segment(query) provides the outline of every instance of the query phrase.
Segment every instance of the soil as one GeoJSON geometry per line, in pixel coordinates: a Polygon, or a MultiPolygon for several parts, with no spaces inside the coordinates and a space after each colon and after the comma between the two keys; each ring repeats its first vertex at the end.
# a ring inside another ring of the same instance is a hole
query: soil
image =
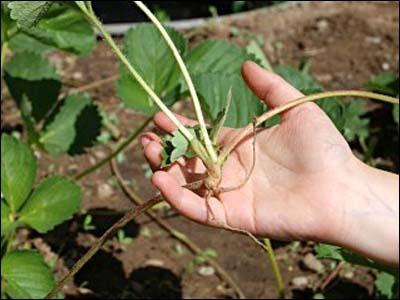
{"type": "MultiPolygon", "coordinates": [[[[355,2],[314,2],[303,4],[295,4],[283,9],[276,7],[249,12],[245,18],[226,18],[221,22],[209,24],[203,28],[186,32],[192,45],[209,38],[227,39],[243,47],[247,44],[249,33],[263,37],[265,53],[274,64],[299,64],[306,56],[312,59],[311,72],[322,85],[329,89],[360,89],[371,76],[386,71],[399,72],[399,3],[355,2]],[[239,34],[233,34],[233,27],[239,28],[239,34]]],[[[69,299],[105,298],[235,298],[234,291],[215,274],[206,276],[199,273],[200,266],[192,264],[194,255],[143,215],[124,229],[126,235],[134,239],[130,244],[121,244],[115,238],[107,242],[103,248],[75,277],[63,290],[69,299]]],[[[22,228],[18,235],[20,243],[38,248],[56,261],[57,276],[61,277],[86,251],[95,238],[99,236],[132,205],[118,186],[109,166],[107,165],[80,181],[84,192],[84,201],[79,216],[43,236],[22,228]],[[84,230],[83,225],[85,214],[92,214],[94,230],[84,230]]],[[[206,227],[192,222],[178,215],[164,206],[156,211],[178,230],[184,233],[204,249],[211,248],[216,250],[218,262],[228,271],[249,298],[277,298],[277,293],[272,272],[264,252],[249,239],[241,235],[206,227]]],[[[302,262],[305,255],[313,251],[313,243],[307,242],[273,242],[287,289],[287,298],[312,298],[316,288],[334,267],[330,261],[323,261],[327,271],[320,274],[305,268],[302,262]],[[294,286],[293,277],[305,277],[308,282],[305,286],[294,286]]],[[[117,74],[118,64],[112,52],[100,41],[98,47],[87,57],[77,57],[60,53],[52,54],[52,59],[58,66],[68,88],[81,86],[117,74]]],[[[346,266],[335,280],[325,290],[326,298],[343,298],[358,299],[373,298],[374,272],[366,268],[346,266]]],[[[98,145],[85,154],[73,157],[63,156],[54,158],[38,152],[40,178],[55,173],[72,175],[102,159],[110,150],[104,145],[98,145]]],[[[147,117],[123,109],[115,95],[113,83],[103,85],[90,91],[96,101],[112,116],[118,116],[115,125],[124,137],[147,117]]],[[[131,187],[145,199],[154,195],[155,191],[145,176],[146,166],[140,147],[132,145],[121,159],[119,166],[124,177],[131,187]]],[[[2,131],[22,130],[21,122],[13,102],[6,99],[2,103],[2,131]]],[[[387,148],[398,147],[398,140],[387,136],[381,145],[379,141],[373,156],[389,163],[388,169],[398,170],[398,155],[388,154],[387,148]]],[[[375,105],[371,114],[373,125],[382,129],[382,122],[390,117],[391,112],[375,105]]],[[[179,105],[177,111],[186,111],[185,105],[179,105]]]]}

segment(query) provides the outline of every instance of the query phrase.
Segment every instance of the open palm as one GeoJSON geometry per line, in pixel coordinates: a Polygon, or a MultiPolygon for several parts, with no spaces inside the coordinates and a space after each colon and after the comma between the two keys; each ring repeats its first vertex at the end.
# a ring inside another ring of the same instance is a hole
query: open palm
{"type": "MultiPolygon", "coordinates": [[[[198,222],[216,226],[227,226],[249,231],[255,234],[282,239],[314,239],[325,234],[336,226],[340,226],[341,204],[331,197],[334,188],[338,187],[331,182],[340,182],[347,168],[354,158],[347,143],[323,111],[314,103],[306,103],[281,114],[282,120],[279,125],[260,131],[256,138],[256,160],[255,167],[247,183],[240,189],[221,194],[218,199],[213,197],[208,199],[181,186],[199,178],[199,174],[204,173],[204,168],[198,159],[188,161],[180,160],[167,170],[158,171],[153,175],[152,182],[172,205],[182,214],[198,222]]],[[[278,76],[262,69],[255,64],[248,62],[243,65],[243,76],[248,85],[256,95],[270,107],[276,107],[303,95],[278,76]]],[[[253,136],[249,135],[230,155],[224,166],[221,187],[230,187],[239,185],[245,178],[253,163],[253,136]]],[[[152,133],[147,133],[142,138],[145,155],[155,171],[160,167],[162,146],[158,137],[152,133]]],[[[165,132],[173,132],[176,128],[163,113],[159,113],[154,120],[156,125],[165,132]]],[[[238,133],[238,129],[224,128],[221,134],[219,144],[226,145],[238,133]]],[[[184,124],[193,125],[194,121],[179,117],[184,124]]]]}

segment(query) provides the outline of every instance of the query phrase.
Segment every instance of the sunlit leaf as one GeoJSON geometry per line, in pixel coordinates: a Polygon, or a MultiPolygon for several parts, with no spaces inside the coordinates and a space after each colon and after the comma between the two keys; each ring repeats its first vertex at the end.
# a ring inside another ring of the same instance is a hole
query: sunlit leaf
{"type": "Polygon", "coordinates": [[[58,3],[53,5],[47,13],[34,27],[24,30],[24,33],[38,40],[42,43],[62,50],[78,54],[87,54],[94,48],[96,40],[92,26],[88,22],[82,12],[72,6],[66,5],[61,5],[59,1],[58,3]]]}
{"type": "Polygon", "coordinates": [[[2,281],[4,280],[4,287],[2,282],[2,291],[10,297],[14,299],[43,299],[46,294],[55,286],[55,279],[50,268],[44,261],[42,256],[38,252],[31,250],[19,250],[8,253],[2,258],[1,265],[1,271],[2,281]]]}
{"type": "MultiPolygon", "coordinates": [[[[139,25],[129,30],[125,35],[123,51],[132,65],[162,100],[169,106],[178,99],[180,72],[171,51],[156,28],[151,25],[139,25]]],[[[120,77],[116,86],[118,96],[127,107],[139,112],[149,115],[153,114],[158,109],[149,96],[136,80],[132,76],[124,65],[120,65],[120,77]]],[[[173,29],[166,28],[181,55],[184,55],[186,48],[186,43],[183,37],[173,29]]]]}
{"type": "Polygon", "coordinates": [[[73,215],[79,208],[81,201],[81,195],[80,188],[73,182],[64,177],[59,176],[56,176],[43,180],[34,191],[32,195],[28,200],[21,211],[20,221],[33,228],[41,233],[44,233],[50,230],[55,226],[71,218],[73,215]]]}
{"type": "Polygon", "coordinates": [[[23,28],[29,28],[33,26],[38,22],[39,22],[40,18],[44,16],[50,8],[52,4],[52,1],[11,1],[8,5],[8,7],[11,11],[10,15],[12,19],[16,21],[18,25],[23,28]]]}
{"type": "Polygon", "coordinates": [[[230,88],[232,88],[232,98],[225,124],[225,126],[235,128],[242,127],[252,122],[253,118],[260,115],[265,111],[265,107],[261,101],[251,92],[244,82],[240,75],[236,74],[230,75],[219,73],[210,73],[197,76],[194,77],[194,83],[198,92],[201,95],[200,100],[204,111],[206,111],[212,121],[213,122],[217,121],[220,114],[226,106],[227,102],[227,96],[230,88]]]}
{"type": "Polygon", "coordinates": [[[3,133],[1,140],[1,191],[12,212],[17,212],[28,196],[31,191],[36,175],[36,159],[33,153],[29,147],[15,138],[3,133]]]}
{"type": "Polygon", "coordinates": [[[228,74],[239,74],[242,64],[248,57],[244,50],[231,43],[221,40],[206,40],[195,47],[189,52],[185,59],[188,68],[191,75],[197,75],[205,73],[213,73],[218,72],[228,74]]]}

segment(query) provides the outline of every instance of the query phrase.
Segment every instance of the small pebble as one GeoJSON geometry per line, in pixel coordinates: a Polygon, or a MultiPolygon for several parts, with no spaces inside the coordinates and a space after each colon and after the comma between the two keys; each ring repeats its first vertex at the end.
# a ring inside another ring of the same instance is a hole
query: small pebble
{"type": "Polygon", "coordinates": [[[304,276],[297,276],[299,277],[294,277],[292,280],[293,287],[294,286],[298,288],[302,288],[308,285],[308,278],[304,276]]]}
{"type": "Polygon", "coordinates": [[[320,32],[322,32],[326,31],[329,27],[329,23],[326,19],[322,19],[317,22],[317,27],[320,32]]]}
{"type": "Polygon", "coordinates": [[[72,74],[72,78],[75,80],[79,80],[78,81],[82,79],[83,78],[83,74],[80,72],[75,72],[72,74]]]}
{"type": "Polygon", "coordinates": [[[350,271],[346,272],[343,276],[347,279],[352,279],[354,276],[354,272],[353,271],[350,271]]]}
{"type": "Polygon", "coordinates": [[[325,268],[324,266],[319,259],[317,258],[311,253],[307,253],[303,259],[302,262],[305,267],[310,270],[316,272],[320,274],[325,272],[325,268]]]}
{"type": "Polygon", "coordinates": [[[104,199],[110,198],[113,193],[114,192],[112,187],[108,184],[106,183],[102,183],[98,188],[98,192],[99,198],[104,199]]]}
{"type": "Polygon", "coordinates": [[[382,40],[380,37],[374,36],[369,36],[365,38],[366,42],[373,44],[380,44],[382,40]]]}
{"type": "Polygon", "coordinates": [[[384,71],[388,71],[390,67],[389,63],[382,63],[382,68],[384,71]]]}
{"type": "Polygon", "coordinates": [[[106,153],[100,150],[96,151],[95,150],[94,154],[96,157],[97,158],[100,160],[105,158],[107,156],[106,153]]]}
{"type": "Polygon", "coordinates": [[[165,265],[163,261],[158,259],[151,259],[147,260],[144,264],[146,266],[163,267],[165,265]]]}
{"type": "Polygon", "coordinates": [[[211,276],[215,274],[215,269],[211,266],[200,266],[197,271],[199,275],[207,277],[205,276],[211,276]]]}

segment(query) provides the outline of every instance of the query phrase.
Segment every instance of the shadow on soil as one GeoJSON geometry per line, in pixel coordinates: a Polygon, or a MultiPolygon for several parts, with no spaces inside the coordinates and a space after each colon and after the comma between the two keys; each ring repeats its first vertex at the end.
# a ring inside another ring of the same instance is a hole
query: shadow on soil
{"type": "MultiPolygon", "coordinates": [[[[326,290],[323,293],[325,299],[373,299],[368,290],[363,286],[345,279],[338,279],[328,286],[326,290]]],[[[292,299],[312,299],[315,293],[310,287],[306,289],[293,289],[292,291],[293,295],[292,299]]]]}
{"type": "MultiPolygon", "coordinates": [[[[92,291],[86,295],[70,295],[65,298],[70,299],[95,299],[108,298],[131,299],[176,299],[182,297],[181,278],[176,275],[168,269],[153,266],[143,267],[133,270],[127,278],[122,265],[121,261],[114,257],[112,251],[101,250],[74,276],[74,284],[78,287],[82,287],[92,291]]],[[[70,269],[78,259],[86,253],[92,241],[88,245],[77,242],[79,234],[90,234],[98,238],[119,219],[124,215],[114,211],[103,209],[89,210],[85,215],[78,216],[73,219],[58,226],[49,233],[42,235],[32,232],[29,238],[41,237],[51,248],[53,252],[57,253],[65,262],[67,267],[70,269]],[[89,214],[92,218],[90,225],[90,230],[86,230],[84,225],[85,219],[89,214]]],[[[140,225],[133,221],[126,225],[123,229],[126,235],[132,238],[138,237],[140,230],[140,225]]]]}

